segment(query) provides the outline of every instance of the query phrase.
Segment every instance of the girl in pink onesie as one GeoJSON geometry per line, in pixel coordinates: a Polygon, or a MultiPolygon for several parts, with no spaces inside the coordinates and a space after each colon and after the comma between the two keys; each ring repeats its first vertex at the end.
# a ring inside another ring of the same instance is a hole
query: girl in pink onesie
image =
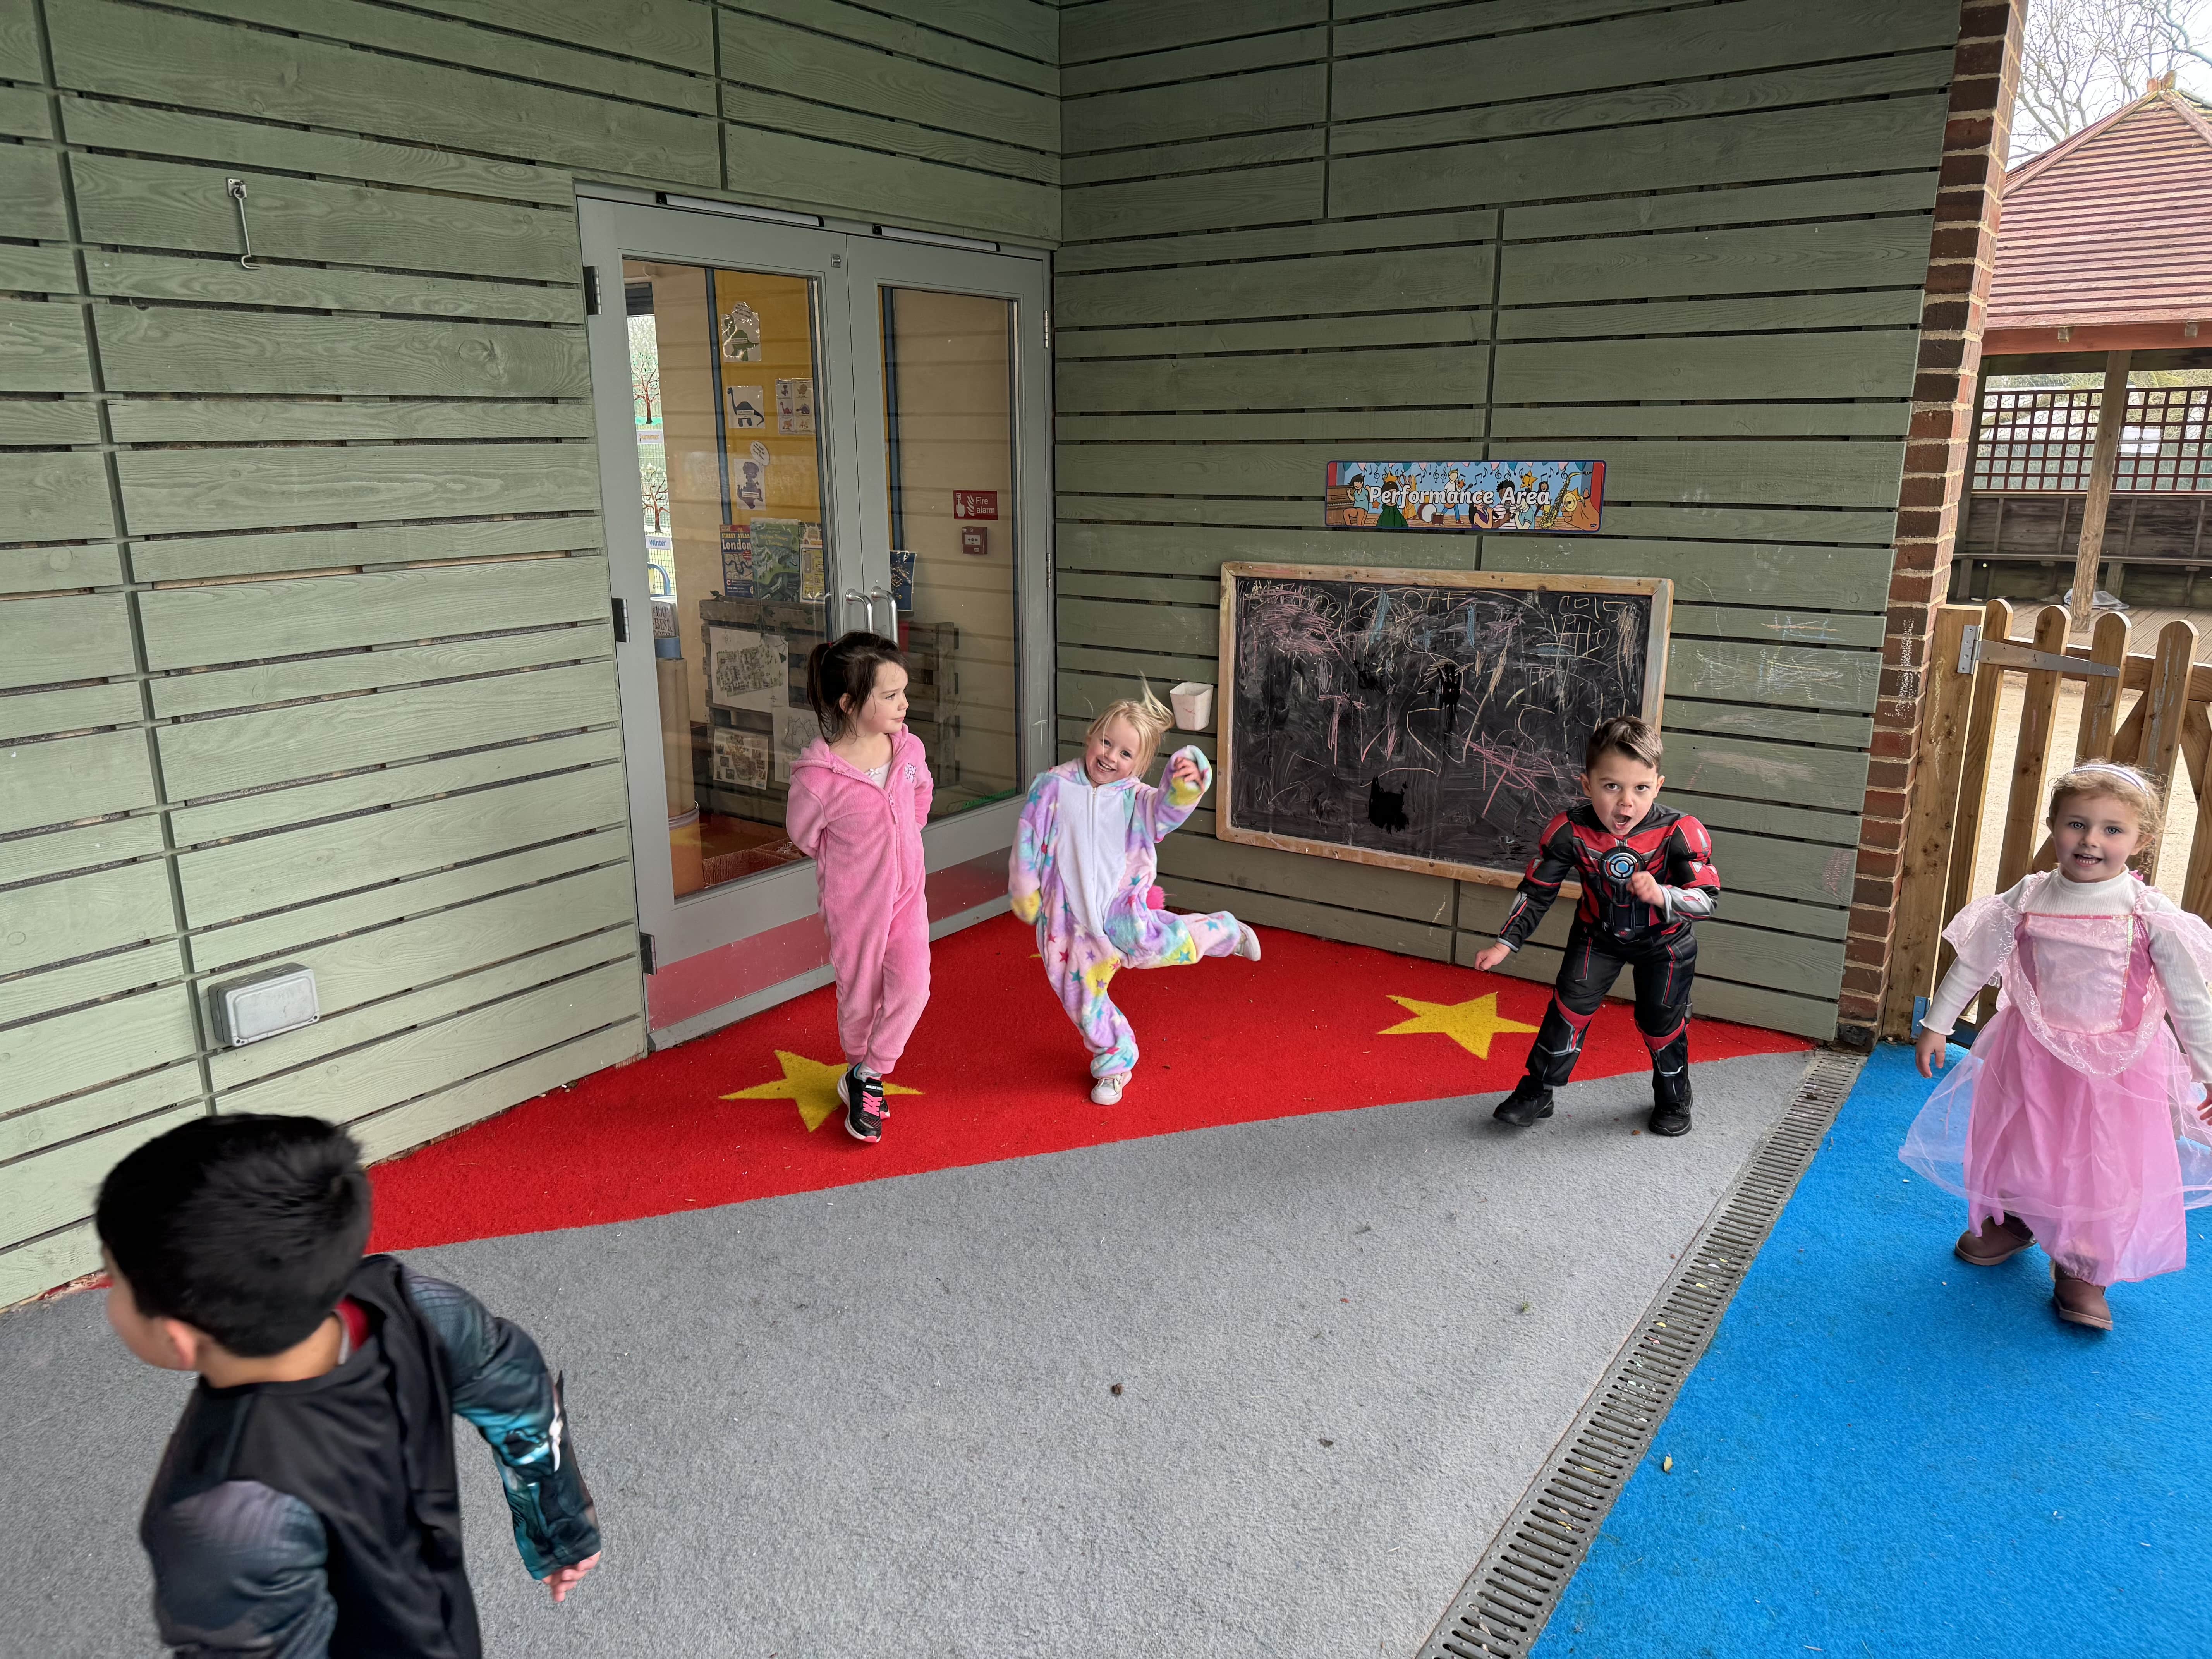
{"type": "Polygon", "coordinates": [[[1958,955],[1935,995],[1917,1045],[1921,1074],[1942,1065],[1946,1037],[1963,1008],[1994,976],[2002,982],[1998,1011],[1917,1118],[1899,1156],[1913,1169],[1969,1203],[1969,1228],[1954,1249],[1970,1265],[1994,1266],[2039,1243],[2051,1260],[2057,1316],[2068,1322],[2109,1330],[2113,1323],[2104,1287],[2177,1270],[2186,1263],[2186,1208],[2212,1202],[2212,1134],[2198,1115],[2204,1080],[2212,1079],[2212,929],[2129,872],[2128,861],[2156,835],[2160,802],[2148,779],[2130,767],[2093,762],[2072,769],[2055,784],[2048,817],[2057,866],[1965,908],[1945,932],[1958,955]]]}
{"type": "Polygon", "coordinates": [[[1048,977],[1091,1052],[1092,1101],[1105,1105],[1119,1101],[1139,1053],[1130,1026],[1107,993],[1118,969],[1182,965],[1231,953],[1259,961],[1261,949],[1254,932],[1227,912],[1180,916],[1154,907],[1158,841],[1188,818],[1212,782],[1210,763],[1194,745],[1173,756],[1161,789],[1142,782],[1170,716],[1148,690],[1141,700],[1117,701],[1092,723],[1082,757],[1038,775],[1028,794],[1011,864],[1010,901],[1016,915],[1035,923],[1048,977]]]}
{"type": "Polygon", "coordinates": [[[908,674],[896,643],[874,634],[857,631],[815,647],[808,660],[807,690],[823,732],[793,763],[787,806],[787,831],[793,843],[815,860],[820,904],[836,978],[840,1039],[848,1065],[837,1086],[848,1133],[865,1143],[878,1142],[886,1113],[882,1080],[898,1060],[928,997],[929,948],[922,826],[927,820],[933,787],[921,742],[905,729],[908,674]]]}

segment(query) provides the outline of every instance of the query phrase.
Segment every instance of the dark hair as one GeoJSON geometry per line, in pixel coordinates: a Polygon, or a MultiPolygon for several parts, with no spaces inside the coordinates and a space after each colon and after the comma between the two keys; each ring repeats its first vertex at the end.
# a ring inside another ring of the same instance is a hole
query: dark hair
{"type": "Polygon", "coordinates": [[[807,659],[806,691],[824,738],[833,742],[843,735],[848,718],[842,702],[848,697],[856,710],[873,693],[878,668],[887,664],[904,667],[903,655],[894,641],[868,631],[855,630],[814,647],[807,659]]]}
{"type": "Polygon", "coordinates": [[[334,1308],[364,1250],[370,1226],[370,1193],[353,1139],[331,1122],[306,1116],[231,1113],[191,1120],[130,1153],[109,1173],[100,1191],[95,1219],[98,1234],[144,1314],[183,1320],[240,1358],[266,1357],[305,1340],[334,1308]]]}
{"type": "Polygon", "coordinates": [[[1592,771],[1607,752],[1615,752],[1657,771],[1664,750],[1657,728],[1637,716],[1616,716],[1599,723],[1587,744],[1584,771],[1592,771]]]}

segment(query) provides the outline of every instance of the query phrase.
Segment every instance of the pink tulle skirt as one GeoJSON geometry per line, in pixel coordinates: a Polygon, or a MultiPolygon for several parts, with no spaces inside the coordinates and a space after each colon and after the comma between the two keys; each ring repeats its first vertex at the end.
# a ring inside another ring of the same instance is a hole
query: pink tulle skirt
{"type": "Polygon", "coordinates": [[[2186,1209],[2212,1202],[2212,1148],[2185,1133],[2182,1110],[2201,1094],[2170,1031],[2161,1027],[2135,1061],[2114,1076],[2093,1076],[2066,1064],[2038,1040],[2017,1006],[2002,1007],[1931,1097],[1912,1125],[1899,1155],[1910,1167],[1969,1204],[1971,1226],[2011,1213],[2029,1226],[2054,1262],[2098,1285],[2138,1280],[2182,1268],[2187,1257],[2186,1209]]]}

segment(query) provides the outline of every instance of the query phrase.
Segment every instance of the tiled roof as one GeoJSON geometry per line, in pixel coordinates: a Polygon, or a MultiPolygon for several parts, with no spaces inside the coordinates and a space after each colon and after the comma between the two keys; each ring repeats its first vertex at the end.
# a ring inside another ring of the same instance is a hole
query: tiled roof
{"type": "Polygon", "coordinates": [[[2204,106],[2168,87],[2160,87],[2008,174],[1986,325],[1990,330],[2212,319],[2212,120],[2204,106]]]}

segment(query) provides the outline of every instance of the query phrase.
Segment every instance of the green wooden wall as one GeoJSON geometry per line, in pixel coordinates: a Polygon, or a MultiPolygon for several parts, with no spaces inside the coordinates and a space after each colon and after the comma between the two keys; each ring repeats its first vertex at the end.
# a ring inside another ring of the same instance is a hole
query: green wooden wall
{"type": "Polygon", "coordinates": [[[0,1306],[97,1265],[86,1218],[97,1179],[130,1146],[208,1109],[309,1110],[350,1121],[372,1155],[385,1156],[641,1050],[640,986],[574,202],[580,175],[1046,243],[1059,234],[1057,13],[1036,0],[418,0],[406,10],[356,0],[0,0],[0,1306]],[[210,981],[289,961],[316,969],[325,1016],[315,1027],[240,1051],[211,1051],[197,991],[210,981]],[[258,270],[241,270],[228,177],[246,179],[258,270]]]}
{"type": "MultiPolygon", "coordinates": [[[[1832,1026],[1955,7],[1947,1],[1507,0],[1417,6],[1393,0],[0,0],[0,1306],[90,1267],[89,1194],[117,1155],[185,1115],[228,1106],[331,1114],[382,1156],[640,1049],[639,991],[573,199],[580,177],[1049,246],[1057,243],[1061,731],[1136,678],[1213,678],[1215,570],[1231,557],[1667,574],[1679,585],[1668,718],[1670,794],[1713,824],[1729,896],[1705,942],[1705,1010],[1820,1034],[1832,1026]],[[1419,455],[1597,453],[1609,463],[1607,533],[1597,540],[1329,536],[1317,531],[1321,463],[1350,446],[1419,455]],[[314,965],[325,1009],[317,1027],[239,1052],[210,1049],[198,990],[258,964],[314,965]],[[246,180],[259,270],[240,270],[228,177],[246,180]]],[[[1467,955],[1502,908],[1503,891],[1217,843],[1202,813],[1166,852],[1179,901],[1440,958],[1467,955]]]]}
{"type": "MultiPolygon", "coordinates": [[[[1718,920],[1700,925],[1700,1011],[1825,1037],[1834,1030],[1934,195],[1959,14],[1955,0],[1492,0],[1413,7],[1401,0],[1084,0],[1062,9],[1063,246],[1057,258],[1060,714],[1069,743],[1103,701],[1151,682],[1216,678],[1218,566],[1231,559],[1666,575],[1677,587],[1666,712],[1668,799],[1711,825],[1727,890],[1718,920]],[[1601,457],[1608,464],[1601,538],[1322,532],[1322,463],[1353,455],[1601,457]]],[[[1465,960],[1487,941],[1510,890],[1217,842],[1203,812],[1162,852],[1176,902],[1440,959],[1465,960]]],[[[1514,965],[1548,980],[1568,919],[1559,906],[1514,965]]]]}

